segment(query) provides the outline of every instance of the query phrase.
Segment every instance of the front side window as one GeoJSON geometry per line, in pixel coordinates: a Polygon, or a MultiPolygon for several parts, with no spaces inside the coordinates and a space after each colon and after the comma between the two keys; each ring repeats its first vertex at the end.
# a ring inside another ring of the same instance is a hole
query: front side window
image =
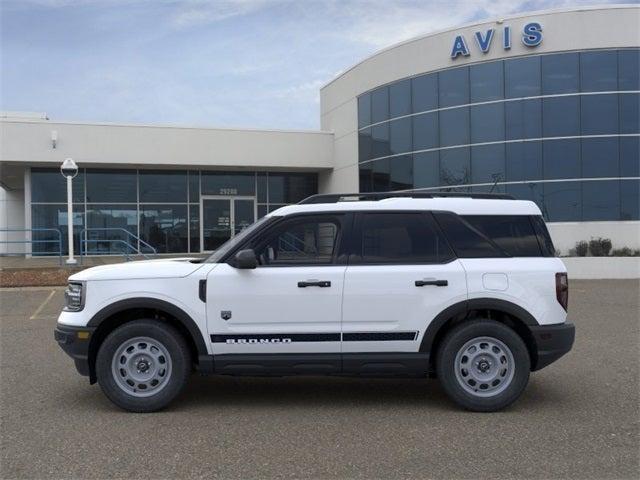
{"type": "Polygon", "coordinates": [[[380,213],[362,214],[360,226],[360,255],[356,257],[354,263],[375,264],[410,264],[443,263],[453,258],[453,254],[446,242],[432,225],[428,216],[423,213],[380,213]]]}
{"type": "Polygon", "coordinates": [[[325,265],[332,264],[336,256],[340,233],[340,220],[335,217],[319,216],[315,218],[308,218],[289,221],[267,236],[266,240],[258,243],[255,249],[260,265],[267,266],[325,265]]]}

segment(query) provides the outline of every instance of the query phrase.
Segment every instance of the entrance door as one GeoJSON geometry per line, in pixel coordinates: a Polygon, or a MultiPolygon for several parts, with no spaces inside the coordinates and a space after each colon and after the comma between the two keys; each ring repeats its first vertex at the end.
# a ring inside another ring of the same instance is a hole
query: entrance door
{"type": "Polygon", "coordinates": [[[200,222],[201,234],[201,252],[209,252],[217,249],[225,242],[256,221],[256,214],[255,199],[251,197],[237,197],[203,196],[201,200],[201,215],[200,222]]]}

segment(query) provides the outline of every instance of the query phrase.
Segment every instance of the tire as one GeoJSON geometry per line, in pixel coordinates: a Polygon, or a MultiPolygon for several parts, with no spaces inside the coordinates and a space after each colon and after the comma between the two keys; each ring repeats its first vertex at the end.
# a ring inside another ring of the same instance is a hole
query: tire
{"type": "Polygon", "coordinates": [[[172,326],[157,320],[142,319],[129,322],[115,329],[105,338],[98,351],[96,362],[96,374],[99,385],[106,396],[115,404],[121,408],[133,412],[151,412],[161,410],[171,403],[181,392],[185,386],[191,372],[191,361],[189,349],[183,336],[172,326]]]}
{"type": "Polygon", "coordinates": [[[520,397],[528,382],[530,370],[530,358],[526,345],[517,333],[505,325],[493,320],[478,319],[465,322],[453,328],[444,338],[437,353],[436,362],[436,371],[444,390],[453,401],[465,409],[478,412],[490,412],[500,410],[510,405],[520,397]]]}

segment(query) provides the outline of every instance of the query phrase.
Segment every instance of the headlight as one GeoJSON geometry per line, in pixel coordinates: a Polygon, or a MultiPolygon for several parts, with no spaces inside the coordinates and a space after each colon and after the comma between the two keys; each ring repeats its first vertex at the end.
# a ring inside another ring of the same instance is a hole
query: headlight
{"type": "Polygon", "coordinates": [[[84,297],[85,291],[84,284],[82,283],[69,282],[66,290],[65,291],[65,302],[63,310],[68,311],[76,312],[82,310],[84,306],[84,297]]]}

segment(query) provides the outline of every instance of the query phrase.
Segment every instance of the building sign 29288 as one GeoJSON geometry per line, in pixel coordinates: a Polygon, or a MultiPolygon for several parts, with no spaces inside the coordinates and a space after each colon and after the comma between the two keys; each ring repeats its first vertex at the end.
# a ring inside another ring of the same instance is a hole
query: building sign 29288
{"type": "MultiPolygon", "coordinates": [[[[524,25],[521,35],[521,40],[524,45],[528,47],[537,47],[542,41],[542,27],[540,23],[536,22],[531,22],[524,25]]],[[[490,28],[486,32],[478,31],[473,34],[478,47],[482,53],[487,53],[490,49],[496,33],[496,29],[490,28]]],[[[458,56],[470,56],[470,50],[465,39],[464,35],[460,34],[455,37],[450,57],[455,60],[458,56]]],[[[511,49],[512,39],[512,31],[510,26],[504,26],[502,30],[502,49],[507,50],[511,49]]]]}

